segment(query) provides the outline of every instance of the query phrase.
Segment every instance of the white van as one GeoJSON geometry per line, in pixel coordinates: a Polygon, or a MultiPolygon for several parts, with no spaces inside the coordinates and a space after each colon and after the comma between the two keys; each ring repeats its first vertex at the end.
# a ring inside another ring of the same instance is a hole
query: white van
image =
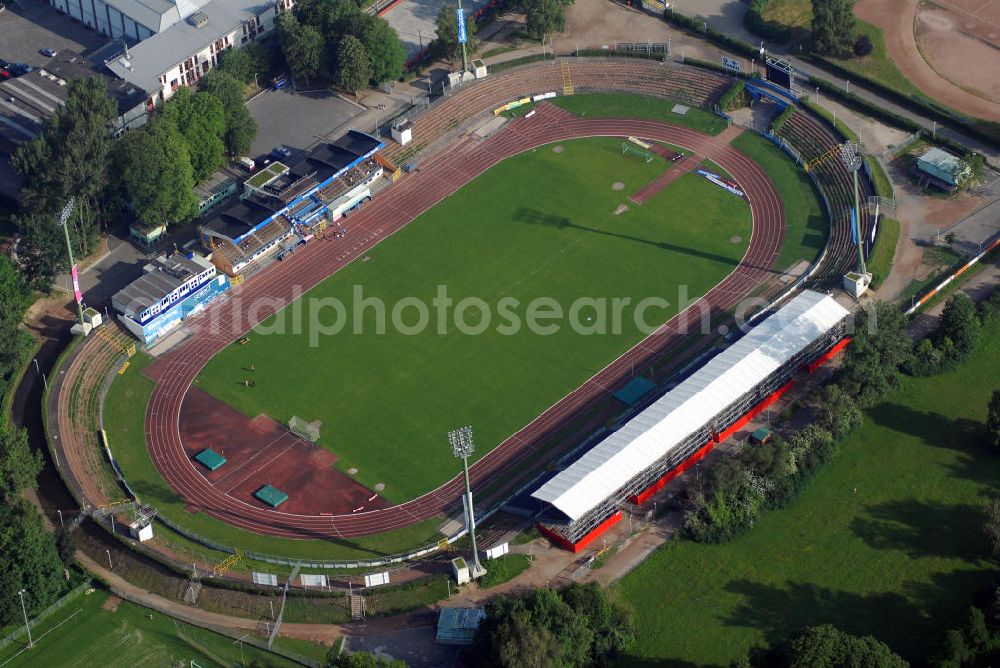
{"type": "Polygon", "coordinates": [[[256,167],[254,160],[248,157],[240,157],[235,160],[235,164],[247,171],[250,172],[254,171],[256,167]]]}

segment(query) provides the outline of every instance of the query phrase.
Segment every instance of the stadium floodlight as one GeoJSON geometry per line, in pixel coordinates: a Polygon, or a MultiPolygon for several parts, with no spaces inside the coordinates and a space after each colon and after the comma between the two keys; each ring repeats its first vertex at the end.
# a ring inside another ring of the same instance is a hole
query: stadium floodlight
{"type": "Polygon", "coordinates": [[[78,285],[78,280],[76,269],[68,227],[68,222],[75,205],[75,197],[71,197],[59,215],[59,224],[63,229],[68,253],[70,270],[77,310],[78,323],[83,326],[84,320],[78,285]]]}
{"type": "Polygon", "coordinates": [[[33,642],[30,627],[26,613],[26,610],[24,602],[24,595],[27,591],[24,589],[20,589],[18,593],[19,595],[26,628],[27,633],[29,642],[27,647],[32,648],[33,646],[33,642]]]}
{"type": "Polygon", "coordinates": [[[469,456],[473,454],[475,450],[472,427],[467,425],[448,432],[448,439],[451,445],[455,457],[462,459],[466,491],[465,492],[465,501],[467,526],[471,541],[473,564],[472,575],[474,579],[479,577],[486,572],[480,564],[476,542],[474,509],[467,460],[469,456]]]}
{"type": "Polygon", "coordinates": [[[862,165],[861,146],[853,142],[846,142],[840,145],[840,152],[839,156],[846,169],[852,174],[853,182],[854,206],[852,213],[852,234],[857,245],[858,261],[858,271],[861,276],[867,275],[867,271],[864,256],[864,242],[861,229],[860,210],[859,178],[858,173],[862,165]]]}

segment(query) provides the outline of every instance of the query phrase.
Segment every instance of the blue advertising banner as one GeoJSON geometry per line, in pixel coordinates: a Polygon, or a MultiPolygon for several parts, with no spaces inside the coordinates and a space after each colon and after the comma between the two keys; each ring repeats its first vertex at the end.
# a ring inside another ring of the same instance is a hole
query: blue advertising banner
{"type": "Polygon", "coordinates": [[[459,44],[465,44],[467,41],[466,25],[465,25],[463,9],[457,7],[456,12],[456,16],[458,28],[458,40],[459,44]]]}

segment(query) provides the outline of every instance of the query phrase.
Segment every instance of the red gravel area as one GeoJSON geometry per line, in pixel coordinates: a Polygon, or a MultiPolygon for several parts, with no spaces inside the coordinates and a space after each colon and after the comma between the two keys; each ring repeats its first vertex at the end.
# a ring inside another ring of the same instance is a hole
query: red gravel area
{"type": "MultiPolygon", "coordinates": [[[[180,412],[180,430],[183,446],[192,466],[217,489],[231,498],[262,509],[271,509],[268,505],[255,498],[253,493],[267,483],[288,494],[289,499],[278,507],[277,511],[298,514],[350,514],[356,509],[372,510],[387,507],[388,503],[381,497],[368,501],[374,493],[346,474],[333,468],[336,458],[333,454],[297,436],[265,414],[251,419],[201,389],[193,388],[187,392],[180,412]],[[225,457],[227,463],[215,471],[210,471],[192,458],[205,448],[210,448],[225,457]]],[[[187,505],[188,510],[195,511],[202,509],[195,505],[187,505]]]]}

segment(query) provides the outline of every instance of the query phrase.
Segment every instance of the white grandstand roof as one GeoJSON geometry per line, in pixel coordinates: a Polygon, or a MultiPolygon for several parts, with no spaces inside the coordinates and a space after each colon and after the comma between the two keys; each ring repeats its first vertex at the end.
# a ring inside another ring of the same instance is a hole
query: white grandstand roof
{"type": "Polygon", "coordinates": [[[849,312],[830,296],[811,291],[804,291],[712,360],[534,492],[532,497],[551,504],[575,522],[634,477],[649,467],[710,420],[838,323],[849,312]]]}

